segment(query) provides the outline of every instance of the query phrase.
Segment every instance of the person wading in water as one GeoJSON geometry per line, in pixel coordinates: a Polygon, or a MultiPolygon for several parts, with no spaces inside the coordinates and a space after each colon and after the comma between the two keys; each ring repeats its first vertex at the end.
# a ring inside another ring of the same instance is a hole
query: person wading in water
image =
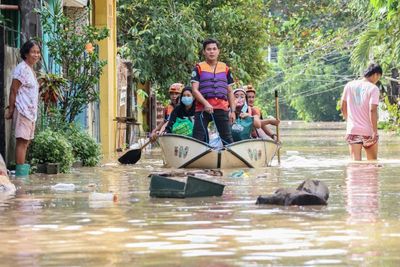
{"type": "Polygon", "coordinates": [[[379,138],[377,129],[379,96],[379,89],[376,85],[383,73],[381,66],[374,64],[370,64],[364,74],[364,78],[360,80],[351,81],[345,85],[341,101],[341,109],[343,116],[347,123],[346,136],[346,140],[349,146],[350,155],[353,160],[360,161],[362,158],[361,152],[363,147],[366,152],[367,160],[376,160],[378,151],[378,140],[379,138]]]}

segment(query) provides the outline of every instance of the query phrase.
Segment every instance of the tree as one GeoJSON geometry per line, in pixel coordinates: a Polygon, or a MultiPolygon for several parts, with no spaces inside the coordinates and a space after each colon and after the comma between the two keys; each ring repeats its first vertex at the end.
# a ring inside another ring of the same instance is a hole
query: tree
{"type": "Polygon", "coordinates": [[[147,0],[145,1],[119,1],[118,14],[118,25],[119,29],[118,42],[122,45],[121,52],[123,56],[132,60],[133,66],[137,71],[138,75],[138,79],[142,82],[150,81],[157,84],[163,89],[168,88],[170,84],[177,82],[186,82],[188,79],[188,74],[194,63],[197,59],[198,49],[198,45],[197,41],[203,37],[200,25],[195,20],[195,8],[191,5],[186,6],[170,1],[147,0]]]}
{"type": "Polygon", "coordinates": [[[368,26],[358,39],[357,44],[352,53],[352,63],[355,69],[364,69],[370,61],[374,61],[380,63],[384,70],[384,76],[381,82],[386,88],[385,106],[391,117],[388,123],[388,128],[394,127],[398,129],[399,114],[400,106],[399,102],[400,94],[400,87],[398,81],[399,77],[400,57],[400,41],[398,37],[400,30],[400,1],[392,0],[370,0],[370,4],[367,8],[366,11],[370,18],[368,26]]]}
{"type": "MultiPolygon", "coordinates": [[[[362,19],[355,12],[353,7],[347,1],[337,0],[333,1],[302,0],[298,1],[289,1],[284,5],[279,1],[273,1],[269,2],[271,18],[273,22],[270,26],[272,44],[278,51],[277,61],[273,65],[271,74],[264,82],[260,84],[259,101],[260,106],[267,107],[264,103],[272,102],[274,90],[279,90],[281,103],[285,108],[281,114],[283,118],[310,120],[339,120],[339,113],[336,109],[336,105],[344,85],[354,75],[354,71],[350,68],[349,56],[355,42],[353,36],[362,30],[362,19]],[[292,116],[295,109],[296,117],[292,116]]],[[[273,110],[270,105],[266,112],[271,114],[273,110]]]]}
{"type": "Polygon", "coordinates": [[[241,1],[204,1],[200,0],[194,1],[173,1],[151,0],[140,1],[120,0],[118,10],[118,24],[119,34],[118,39],[122,55],[132,60],[134,68],[138,70],[138,77],[141,82],[150,81],[159,85],[160,89],[164,89],[174,82],[188,83],[193,65],[201,59],[201,42],[207,37],[214,37],[222,43],[221,59],[227,62],[232,68],[237,79],[245,83],[252,81],[261,80],[266,68],[264,50],[267,45],[266,20],[263,15],[264,7],[261,0],[241,1]]]}
{"type": "MultiPolygon", "coordinates": [[[[61,1],[56,1],[52,9],[45,5],[39,12],[43,28],[49,37],[41,42],[47,45],[50,54],[56,63],[62,67],[62,75],[67,81],[67,85],[62,88],[62,95],[58,104],[63,120],[69,122],[73,122],[75,118],[88,104],[99,100],[99,93],[96,86],[107,62],[99,59],[99,54],[94,48],[93,44],[108,37],[109,31],[105,28],[98,29],[90,25],[84,25],[80,24],[80,20],[73,20],[64,15],[61,1]]],[[[83,16],[87,17],[88,8],[83,16]]]]}

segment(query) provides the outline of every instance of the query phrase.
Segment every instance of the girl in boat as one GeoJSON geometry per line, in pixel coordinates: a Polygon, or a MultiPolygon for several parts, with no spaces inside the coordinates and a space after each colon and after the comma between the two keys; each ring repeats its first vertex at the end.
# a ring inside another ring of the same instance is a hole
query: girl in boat
{"type": "Polygon", "coordinates": [[[193,128],[193,120],[195,113],[195,101],[193,95],[191,86],[186,86],[182,91],[180,98],[180,104],[174,108],[168,120],[168,123],[165,129],[165,133],[172,133],[184,135],[188,136],[192,136],[193,128]]]}
{"type": "Polygon", "coordinates": [[[261,127],[261,122],[260,118],[247,103],[247,97],[246,92],[243,88],[239,88],[234,90],[234,95],[236,103],[236,110],[235,108],[236,118],[237,118],[235,122],[232,126],[232,132],[233,138],[235,142],[241,140],[250,139],[252,131],[256,129],[261,127]]]}

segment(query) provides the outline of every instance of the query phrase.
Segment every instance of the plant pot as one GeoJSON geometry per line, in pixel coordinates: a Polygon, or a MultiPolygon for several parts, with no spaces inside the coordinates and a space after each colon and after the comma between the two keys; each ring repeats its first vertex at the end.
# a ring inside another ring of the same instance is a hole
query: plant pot
{"type": "Polygon", "coordinates": [[[79,160],[80,161],[75,161],[72,165],[73,168],[79,168],[83,167],[83,162],[79,160]]]}
{"type": "Polygon", "coordinates": [[[49,174],[57,174],[59,173],[59,169],[60,165],[59,163],[47,163],[46,166],[46,173],[49,174]]]}
{"type": "Polygon", "coordinates": [[[46,164],[37,164],[36,169],[36,173],[47,173],[47,168],[46,164]]]}

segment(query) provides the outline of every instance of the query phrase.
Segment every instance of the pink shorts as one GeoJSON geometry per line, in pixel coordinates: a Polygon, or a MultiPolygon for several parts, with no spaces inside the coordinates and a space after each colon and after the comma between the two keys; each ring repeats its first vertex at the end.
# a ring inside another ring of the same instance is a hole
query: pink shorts
{"type": "Polygon", "coordinates": [[[378,141],[379,138],[378,135],[374,141],[371,136],[367,136],[357,135],[348,134],[347,136],[346,134],[346,140],[349,145],[356,144],[362,144],[364,148],[368,148],[374,146],[378,141]]]}
{"type": "Polygon", "coordinates": [[[17,138],[21,138],[25,140],[31,140],[34,138],[35,126],[35,122],[30,120],[24,116],[16,109],[15,108],[13,116],[13,120],[15,128],[15,137],[17,138]]]}

